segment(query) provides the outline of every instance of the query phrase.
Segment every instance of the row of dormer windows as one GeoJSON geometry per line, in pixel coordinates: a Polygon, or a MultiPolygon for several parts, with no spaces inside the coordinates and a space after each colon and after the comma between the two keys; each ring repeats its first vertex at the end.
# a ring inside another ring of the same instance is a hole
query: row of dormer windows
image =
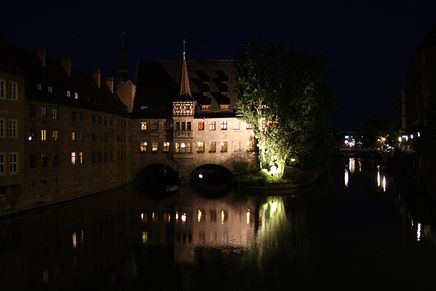
{"type": "MultiPolygon", "coordinates": [[[[65,92],[65,96],[69,98],[73,98],[77,100],[79,99],[79,93],[76,91],[66,90],[65,92]]],[[[38,83],[36,86],[38,91],[42,91],[43,87],[41,83],[38,83]]],[[[52,93],[53,93],[53,86],[49,85],[48,87],[47,85],[47,92],[52,93]]]]}

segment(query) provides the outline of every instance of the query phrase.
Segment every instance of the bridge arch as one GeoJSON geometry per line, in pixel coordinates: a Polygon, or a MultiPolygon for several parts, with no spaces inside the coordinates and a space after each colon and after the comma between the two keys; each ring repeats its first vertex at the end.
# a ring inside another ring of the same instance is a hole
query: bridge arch
{"type": "Polygon", "coordinates": [[[231,190],[233,183],[233,178],[234,176],[231,170],[224,166],[219,164],[204,164],[197,167],[190,173],[189,180],[194,189],[200,192],[209,196],[214,196],[218,197],[227,194],[231,190]]]}
{"type": "Polygon", "coordinates": [[[178,174],[176,170],[172,167],[168,165],[158,163],[154,163],[146,166],[139,170],[136,175],[136,182],[138,190],[146,193],[152,196],[163,197],[169,196],[173,194],[177,191],[178,187],[178,174]]]}

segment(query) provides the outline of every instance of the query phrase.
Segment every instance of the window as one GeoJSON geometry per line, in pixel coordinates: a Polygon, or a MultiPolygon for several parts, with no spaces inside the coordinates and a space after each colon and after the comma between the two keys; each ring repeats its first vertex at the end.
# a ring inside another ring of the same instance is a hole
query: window
{"type": "Polygon", "coordinates": [[[181,130],[184,131],[186,130],[186,126],[185,122],[181,122],[181,130]]]}
{"type": "Polygon", "coordinates": [[[222,209],[220,213],[220,218],[221,224],[222,224],[228,220],[228,214],[226,210],[222,209]]]}
{"type": "Polygon", "coordinates": [[[176,131],[180,131],[180,122],[176,122],[176,127],[175,125],[176,131]]]}
{"type": "Polygon", "coordinates": [[[10,174],[14,174],[18,173],[18,153],[9,153],[9,172],[10,174]]]}
{"type": "Polygon", "coordinates": [[[41,91],[42,89],[42,84],[40,83],[38,83],[37,86],[36,86],[38,91],[41,91]]]}
{"type": "Polygon", "coordinates": [[[53,167],[58,167],[59,165],[59,157],[58,153],[53,153],[52,156],[52,161],[53,167]]]}
{"type": "Polygon", "coordinates": [[[4,175],[5,173],[5,153],[0,153],[0,175],[4,175]]]}
{"type": "Polygon", "coordinates": [[[188,131],[191,131],[191,122],[187,122],[187,125],[186,126],[188,131]]]}
{"type": "Polygon", "coordinates": [[[0,118],[0,138],[2,138],[6,137],[6,119],[4,118],[0,118]]]}
{"type": "Polygon", "coordinates": [[[147,143],[148,142],[144,141],[140,143],[140,151],[142,152],[146,152],[147,150],[147,143]]]}
{"type": "Polygon", "coordinates": [[[216,151],[216,143],[217,142],[213,141],[211,142],[210,143],[210,147],[209,152],[211,153],[215,153],[216,151]]]}
{"type": "Polygon", "coordinates": [[[58,109],[57,107],[53,107],[52,110],[52,119],[54,120],[58,120],[59,118],[59,114],[58,109]]]}
{"type": "Polygon", "coordinates": [[[79,152],[78,154],[80,155],[78,155],[79,159],[79,163],[82,164],[84,163],[84,157],[83,152],[79,152]]]}
{"type": "Polygon", "coordinates": [[[75,100],[79,99],[79,95],[78,92],[75,92],[74,95],[74,99],[77,99],[75,100]]]}
{"type": "Polygon", "coordinates": [[[17,100],[18,98],[18,83],[14,81],[9,81],[9,99],[12,100],[17,100]]]}
{"type": "Polygon", "coordinates": [[[158,150],[158,142],[157,141],[153,141],[152,144],[152,152],[157,152],[158,150]]]}
{"type": "Polygon", "coordinates": [[[142,131],[146,131],[148,129],[148,125],[147,121],[142,121],[141,124],[141,129],[142,131]]]}
{"type": "Polygon", "coordinates": [[[221,130],[227,130],[227,121],[221,121],[220,126],[221,126],[221,130]]]}
{"type": "Polygon", "coordinates": [[[197,152],[200,153],[204,153],[205,147],[205,143],[203,141],[199,141],[198,143],[197,141],[197,152]]]}
{"type": "Polygon", "coordinates": [[[0,80],[0,99],[6,99],[6,81],[4,80],[0,80]]]}
{"type": "Polygon", "coordinates": [[[199,121],[198,124],[198,130],[204,130],[204,122],[203,121],[199,121]]]}
{"type": "Polygon", "coordinates": [[[77,132],[73,131],[71,133],[71,139],[72,141],[76,141],[76,133],[77,132]]]}
{"type": "Polygon", "coordinates": [[[159,129],[159,123],[157,122],[153,122],[151,126],[151,131],[154,132],[158,131],[159,129]]]}
{"type": "Polygon", "coordinates": [[[209,104],[207,105],[201,105],[201,110],[204,111],[209,111],[211,109],[211,105],[209,104]]]}
{"type": "Polygon", "coordinates": [[[255,141],[253,136],[251,136],[250,135],[249,140],[247,143],[246,151],[249,152],[251,152],[255,150],[255,141]]]}
{"type": "Polygon", "coordinates": [[[71,91],[69,90],[66,91],[66,96],[70,98],[71,96],[71,91]]]}
{"type": "Polygon", "coordinates": [[[178,153],[190,153],[191,151],[191,143],[189,142],[175,142],[175,152],[178,153]]]}
{"type": "Polygon", "coordinates": [[[48,167],[48,160],[47,153],[41,153],[41,167],[46,168],[48,167]]]}
{"type": "Polygon", "coordinates": [[[18,120],[14,119],[10,119],[8,120],[9,126],[9,137],[14,138],[16,138],[18,134],[17,132],[18,132],[17,128],[18,120]]]}
{"type": "Polygon", "coordinates": [[[53,90],[52,86],[48,86],[48,89],[47,89],[50,94],[51,92],[52,94],[53,90]]]}
{"type": "Polygon", "coordinates": [[[44,119],[47,115],[47,107],[43,106],[41,108],[41,117],[44,117],[44,119]]]}
{"type": "Polygon", "coordinates": [[[164,142],[163,143],[163,152],[169,152],[170,148],[170,142],[166,141],[164,142]]]}
{"type": "Polygon", "coordinates": [[[40,133],[40,137],[41,141],[46,141],[47,139],[47,130],[45,129],[41,129],[40,133]]]}
{"type": "Polygon", "coordinates": [[[59,134],[58,130],[53,130],[52,133],[52,139],[53,141],[57,141],[59,136],[59,134]]]}
{"type": "Polygon", "coordinates": [[[228,143],[227,141],[223,141],[222,143],[221,141],[221,150],[222,154],[223,152],[227,152],[228,150],[228,143]]]}
{"type": "Polygon", "coordinates": [[[197,212],[197,221],[200,222],[205,222],[205,211],[202,209],[198,209],[197,212]]]}
{"type": "Polygon", "coordinates": [[[246,125],[246,129],[253,129],[253,126],[252,125],[247,123],[246,125]]]}
{"type": "Polygon", "coordinates": [[[230,105],[228,104],[220,104],[220,110],[225,110],[226,111],[230,109],[230,105]]]}
{"type": "Polygon", "coordinates": [[[71,152],[71,165],[75,165],[76,163],[76,152],[71,152]]]}
{"type": "Polygon", "coordinates": [[[216,130],[216,122],[215,121],[211,121],[210,123],[209,121],[209,130],[216,130]]]}
{"type": "Polygon", "coordinates": [[[77,117],[76,115],[77,115],[75,111],[72,111],[71,115],[72,113],[71,117],[72,121],[76,121],[77,117]]]}

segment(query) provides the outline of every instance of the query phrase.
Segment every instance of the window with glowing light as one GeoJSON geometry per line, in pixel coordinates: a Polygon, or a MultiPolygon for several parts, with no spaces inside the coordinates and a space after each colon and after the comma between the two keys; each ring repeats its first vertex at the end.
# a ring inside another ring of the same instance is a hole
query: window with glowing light
{"type": "Polygon", "coordinates": [[[210,123],[209,121],[209,130],[216,130],[216,122],[215,121],[211,121],[210,123]]]}
{"type": "Polygon", "coordinates": [[[142,131],[146,131],[148,129],[148,125],[147,121],[142,121],[141,124],[141,129],[142,131]]]}
{"type": "Polygon", "coordinates": [[[197,141],[197,152],[200,153],[204,153],[205,149],[205,143],[203,141],[199,141],[198,143],[197,141]]]}
{"type": "Polygon", "coordinates": [[[148,217],[147,213],[141,212],[140,215],[140,221],[143,223],[147,223],[148,219],[148,217]]]}
{"type": "Polygon", "coordinates": [[[204,130],[204,122],[203,121],[199,121],[198,124],[198,130],[204,130]]]}
{"type": "Polygon", "coordinates": [[[71,165],[75,165],[76,163],[76,152],[71,152],[71,165]]]}
{"type": "Polygon", "coordinates": [[[220,110],[227,111],[230,109],[230,104],[220,104],[220,110]]]}
{"type": "Polygon", "coordinates": [[[164,142],[163,143],[163,152],[169,152],[170,150],[170,142],[166,141],[164,142]]]}
{"type": "Polygon", "coordinates": [[[214,141],[210,142],[209,152],[211,153],[215,153],[216,151],[216,143],[217,142],[214,141]]]}
{"type": "Polygon", "coordinates": [[[140,151],[142,152],[146,152],[147,150],[147,145],[148,147],[147,141],[143,141],[141,142],[140,143],[140,151]]]}
{"type": "Polygon", "coordinates": [[[222,209],[220,212],[220,220],[221,224],[222,224],[228,221],[228,214],[226,210],[222,209]]]}
{"type": "Polygon", "coordinates": [[[164,212],[163,215],[163,221],[167,223],[170,223],[171,221],[171,217],[170,213],[166,212],[164,212]]]}
{"type": "Polygon", "coordinates": [[[223,141],[222,143],[221,141],[221,153],[224,153],[228,151],[228,143],[227,141],[223,141]]]}
{"type": "Polygon", "coordinates": [[[198,209],[197,212],[197,222],[205,222],[205,211],[202,209],[198,209]]]}
{"type": "Polygon", "coordinates": [[[152,144],[152,152],[157,152],[158,150],[158,142],[157,141],[153,141],[152,144]]]}
{"type": "Polygon", "coordinates": [[[47,139],[47,130],[45,129],[41,129],[40,133],[40,137],[41,141],[46,141],[47,139]]]}
{"type": "Polygon", "coordinates": [[[211,107],[211,105],[209,104],[205,104],[207,105],[201,105],[201,110],[204,111],[210,111],[211,107]]]}
{"type": "Polygon", "coordinates": [[[221,130],[227,130],[227,121],[222,121],[220,122],[221,130]]]}

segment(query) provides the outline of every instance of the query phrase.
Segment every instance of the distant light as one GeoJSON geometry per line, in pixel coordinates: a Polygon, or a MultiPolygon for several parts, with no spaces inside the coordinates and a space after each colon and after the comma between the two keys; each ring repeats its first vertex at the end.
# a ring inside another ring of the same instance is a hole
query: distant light
{"type": "Polygon", "coordinates": [[[203,175],[204,174],[200,173],[198,174],[198,178],[203,179],[203,175]]]}

